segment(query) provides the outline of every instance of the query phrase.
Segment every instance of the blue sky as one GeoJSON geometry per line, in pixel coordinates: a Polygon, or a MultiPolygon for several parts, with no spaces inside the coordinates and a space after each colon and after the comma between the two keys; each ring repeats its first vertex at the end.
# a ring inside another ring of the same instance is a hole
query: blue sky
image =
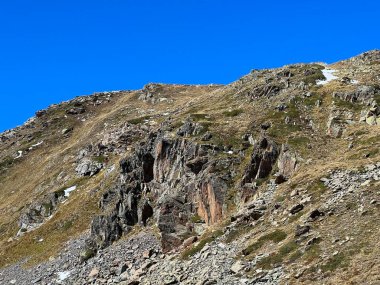
{"type": "Polygon", "coordinates": [[[20,125],[37,110],[73,97],[100,91],[127,89],[139,89],[148,82],[180,83],[230,83],[255,68],[275,67],[290,63],[318,61],[332,62],[347,58],[367,50],[380,48],[380,24],[378,18],[380,11],[380,1],[372,0],[350,1],[334,0],[303,1],[209,0],[122,0],[87,0],[27,1],[14,0],[0,2],[0,131],[20,125]]]}

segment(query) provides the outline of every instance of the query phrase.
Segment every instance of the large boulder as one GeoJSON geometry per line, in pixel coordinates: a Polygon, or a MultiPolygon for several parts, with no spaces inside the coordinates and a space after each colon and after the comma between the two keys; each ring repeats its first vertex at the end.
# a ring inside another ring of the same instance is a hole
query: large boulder
{"type": "Polygon", "coordinates": [[[19,223],[20,231],[18,232],[18,236],[22,235],[25,232],[32,230],[40,225],[56,211],[59,204],[66,199],[64,190],[47,194],[40,200],[34,202],[24,210],[19,219],[19,223]]]}
{"type": "Polygon", "coordinates": [[[337,138],[341,137],[345,130],[347,126],[353,124],[354,122],[354,114],[350,111],[346,110],[342,110],[335,108],[333,108],[328,119],[327,126],[327,134],[332,137],[337,138]]]}
{"type": "Polygon", "coordinates": [[[103,167],[103,163],[91,160],[92,159],[85,158],[81,160],[80,160],[75,170],[79,176],[91,176],[89,177],[96,175],[103,167]]]}

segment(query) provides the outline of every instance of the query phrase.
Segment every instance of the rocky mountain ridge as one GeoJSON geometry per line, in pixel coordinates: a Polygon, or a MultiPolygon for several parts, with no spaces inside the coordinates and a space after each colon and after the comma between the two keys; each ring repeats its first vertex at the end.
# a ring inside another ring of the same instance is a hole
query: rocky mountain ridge
{"type": "Polygon", "coordinates": [[[256,70],[229,85],[180,85],[148,84],[142,90],[107,92],[77,98],[38,112],[35,117],[22,126],[0,134],[0,213],[0,284],[360,284],[375,284],[380,280],[377,249],[371,250],[378,242],[380,160],[378,138],[380,51],[374,50],[335,64],[296,64],[276,69],[256,70]]]}

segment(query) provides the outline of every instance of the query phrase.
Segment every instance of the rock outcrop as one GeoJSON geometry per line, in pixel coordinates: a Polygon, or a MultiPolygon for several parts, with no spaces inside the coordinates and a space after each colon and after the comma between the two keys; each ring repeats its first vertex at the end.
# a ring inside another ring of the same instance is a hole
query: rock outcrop
{"type": "Polygon", "coordinates": [[[33,230],[39,226],[51,216],[56,211],[59,204],[64,201],[67,197],[64,190],[62,190],[45,195],[41,200],[34,202],[24,210],[19,220],[19,226],[20,228],[16,236],[20,236],[26,232],[33,230]]]}
{"type": "Polygon", "coordinates": [[[224,169],[218,166],[216,162],[210,159],[207,148],[182,138],[170,139],[161,133],[154,134],[152,133],[145,144],[139,147],[131,156],[120,161],[120,174],[117,186],[106,192],[100,202],[100,206],[103,211],[111,213],[94,218],[91,228],[92,236],[100,248],[107,246],[119,238],[122,234],[130,231],[131,227],[137,224],[146,224],[150,218],[154,217],[161,233],[163,250],[167,251],[179,246],[183,242],[184,238],[194,231],[191,220],[193,216],[198,215],[209,225],[216,223],[222,219],[224,210],[224,196],[227,190],[226,171],[228,172],[229,159],[225,161],[224,169]]]}
{"type": "Polygon", "coordinates": [[[275,142],[265,137],[261,137],[254,145],[253,148],[254,148],[253,152],[251,156],[250,162],[246,169],[242,179],[241,184],[243,186],[247,183],[252,183],[256,179],[261,179],[266,178],[270,174],[277,159],[279,154],[278,146],[275,142]]]}
{"type": "Polygon", "coordinates": [[[281,151],[278,159],[278,163],[277,163],[279,171],[277,176],[276,181],[281,183],[289,179],[293,174],[295,172],[298,165],[298,161],[296,155],[292,152],[290,150],[288,145],[284,144],[283,144],[281,148],[281,151]]]}
{"type": "Polygon", "coordinates": [[[352,91],[344,91],[346,92],[339,91],[333,92],[332,97],[334,98],[338,98],[340,99],[348,102],[361,104],[368,105],[372,103],[374,99],[374,95],[378,94],[379,91],[377,86],[371,86],[361,85],[356,88],[356,90],[352,91]]]}
{"type": "Polygon", "coordinates": [[[327,126],[327,134],[331,136],[332,137],[337,138],[341,137],[347,126],[353,124],[354,122],[354,116],[353,112],[347,110],[343,110],[335,108],[334,107],[331,111],[330,116],[328,119],[327,126]]]}

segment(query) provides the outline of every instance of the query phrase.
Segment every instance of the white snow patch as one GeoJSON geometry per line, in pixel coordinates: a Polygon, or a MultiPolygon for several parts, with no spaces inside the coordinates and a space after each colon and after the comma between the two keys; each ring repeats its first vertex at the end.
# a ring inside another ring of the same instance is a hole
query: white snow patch
{"type": "Polygon", "coordinates": [[[44,141],[41,141],[31,146],[32,147],[36,147],[44,143],[42,142],[44,141]]]}
{"type": "Polygon", "coordinates": [[[71,273],[71,271],[62,271],[64,272],[59,272],[57,273],[58,277],[58,281],[63,281],[69,277],[71,273]]]}
{"type": "Polygon", "coordinates": [[[31,146],[29,149],[30,150],[34,149],[34,148],[39,146],[43,144],[43,141],[41,141],[31,146]]]}
{"type": "Polygon", "coordinates": [[[18,151],[18,156],[14,158],[16,159],[21,158],[23,154],[23,151],[18,151]]]}
{"type": "Polygon", "coordinates": [[[316,84],[317,83],[319,85],[324,85],[328,83],[333,80],[337,79],[338,77],[332,74],[336,72],[336,70],[330,69],[323,69],[322,72],[326,79],[324,80],[317,80],[316,84]]]}
{"type": "Polygon", "coordinates": [[[65,190],[64,191],[65,194],[64,195],[65,197],[69,197],[70,193],[75,190],[76,190],[77,186],[73,186],[69,188],[68,188],[65,190]]]}

